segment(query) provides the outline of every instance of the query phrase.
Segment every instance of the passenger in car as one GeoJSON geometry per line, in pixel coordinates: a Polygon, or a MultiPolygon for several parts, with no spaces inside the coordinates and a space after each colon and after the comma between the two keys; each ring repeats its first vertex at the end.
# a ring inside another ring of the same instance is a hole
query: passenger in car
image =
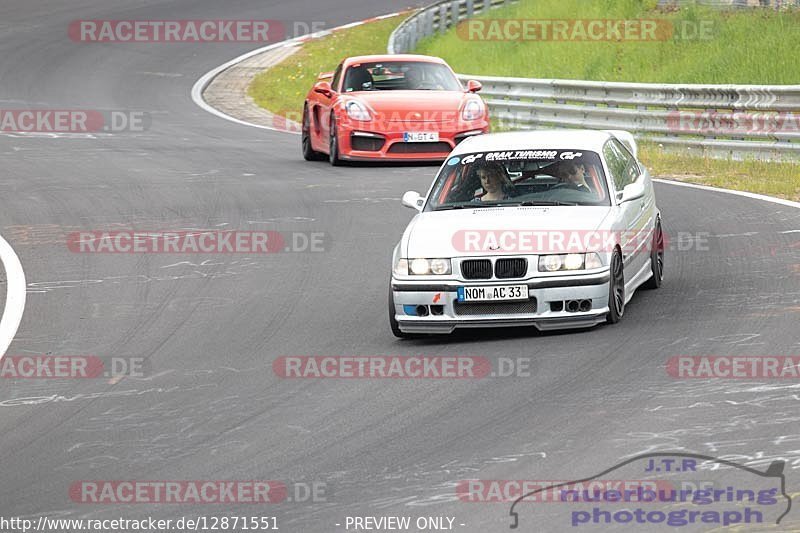
{"type": "Polygon", "coordinates": [[[504,167],[500,164],[492,161],[477,169],[477,175],[480,180],[481,186],[485,192],[479,200],[483,202],[492,201],[496,201],[508,199],[512,196],[513,186],[508,177],[504,167]]]}

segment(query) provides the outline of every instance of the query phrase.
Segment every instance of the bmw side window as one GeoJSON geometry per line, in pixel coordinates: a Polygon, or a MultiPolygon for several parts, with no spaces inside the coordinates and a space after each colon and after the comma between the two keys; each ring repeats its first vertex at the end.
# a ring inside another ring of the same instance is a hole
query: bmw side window
{"type": "Polygon", "coordinates": [[[616,141],[612,141],[616,149],[621,155],[625,161],[624,180],[624,186],[634,183],[638,178],[640,174],[640,169],[636,160],[625,147],[616,141]]]}
{"type": "Polygon", "coordinates": [[[343,65],[339,64],[334,74],[333,79],[331,85],[334,91],[338,91],[339,82],[341,77],[342,69],[343,65]]]}
{"type": "Polygon", "coordinates": [[[615,186],[616,191],[619,192],[624,188],[625,183],[626,169],[627,163],[617,147],[610,141],[606,143],[603,149],[603,153],[605,158],[615,186]]]}

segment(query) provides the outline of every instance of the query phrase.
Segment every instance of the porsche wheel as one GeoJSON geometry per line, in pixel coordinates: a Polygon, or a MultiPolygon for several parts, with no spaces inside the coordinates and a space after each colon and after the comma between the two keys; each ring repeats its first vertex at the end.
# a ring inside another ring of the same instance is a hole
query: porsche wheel
{"type": "Polygon", "coordinates": [[[303,156],[306,161],[317,161],[324,160],[324,154],[321,153],[314,150],[311,143],[310,130],[311,126],[310,121],[310,115],[307,107],[304,107],[302,121],[302,136],[301,134],[302,152],[303,156]]]}
{"type": "Polygon", "coordinates": [[[332,114],[330,122],[329,154],[329,162],[334,166],[341,166],[343,162],[339,154],[339,150],[338,133],[335,118],[332,114]]]}

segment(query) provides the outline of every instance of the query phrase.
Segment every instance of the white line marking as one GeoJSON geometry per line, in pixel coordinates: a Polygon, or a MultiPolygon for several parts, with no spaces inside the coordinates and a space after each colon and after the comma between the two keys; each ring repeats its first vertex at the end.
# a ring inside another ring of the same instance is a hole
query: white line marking
{"type": "Polygon", "coordinates": [[[736,195],[752,199],[756,199],[795,208],[800,208],[800,202],[796,202],[755,193],[740,191],[694,184],[660,179],[653,179],[655,182],[704,190],[706,191],[723,193],[736,195]]]}
{"type": "Polygon", "coordinates": [[[219,117],[238,124],[257,128],[299,135],[301,132],[288,131],[268,126],[255,124],[228,115],[206,103],[202,97],[202,93],[215,77],[225,70],[253,56],[284,46],[293,46],[305,41],[327,35],[341,29],[357,26],[369,21],[397,16],[405,12],[396,12],[365,20],[343,25],[332,29],[304,35],[256,49],[235,58],[219,66],[203,75],[193,86],[191,92],[191,97],[194,103],[206,111],[219,117]]]}
{"type": "Polygon", "coordinates": [[[0,324],[0,360],[2,360],[18,329],[24,311],[26,299],[26,280],[20,261],[10,244],[0,235],[0,256],[6,275],[7,282],[5,306],[0,324]]]}
{"type": "Polygon", "coordinates": [[[202,93],[210,82],[219,74],[230,67],[255,55],[283,46],[287,46],[296,40],[292,39],[254,50],[236,58],[208,72],[199,79],[194,85],[191,91],[191,96],[194,103],[206,111],[219,117],[241,125],[274,131],[285,131],[275,128],[251,123],[228,115],[208,104],[202,97],[202,93]]]}

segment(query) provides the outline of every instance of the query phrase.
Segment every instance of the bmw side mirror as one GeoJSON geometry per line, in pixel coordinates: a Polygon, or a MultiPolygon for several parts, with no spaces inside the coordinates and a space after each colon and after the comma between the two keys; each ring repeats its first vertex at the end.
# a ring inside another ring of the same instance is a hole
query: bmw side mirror
{"type": "Polygon", "coordinates": [[[644,197],[645,193],[645,188],[643,180],[639,180],[626,186],[625,186],[621,193],[617,193],[620,203],[629,202],[644,197]]]}
{"type": "Polygon", "coordinates": [[[414,191],[407,191],[403,196],[401,201],[404,206],[415,209],[418,211],[422,210],[424,203],[424,198],[422,198],[418,192],[414,191]]]}

